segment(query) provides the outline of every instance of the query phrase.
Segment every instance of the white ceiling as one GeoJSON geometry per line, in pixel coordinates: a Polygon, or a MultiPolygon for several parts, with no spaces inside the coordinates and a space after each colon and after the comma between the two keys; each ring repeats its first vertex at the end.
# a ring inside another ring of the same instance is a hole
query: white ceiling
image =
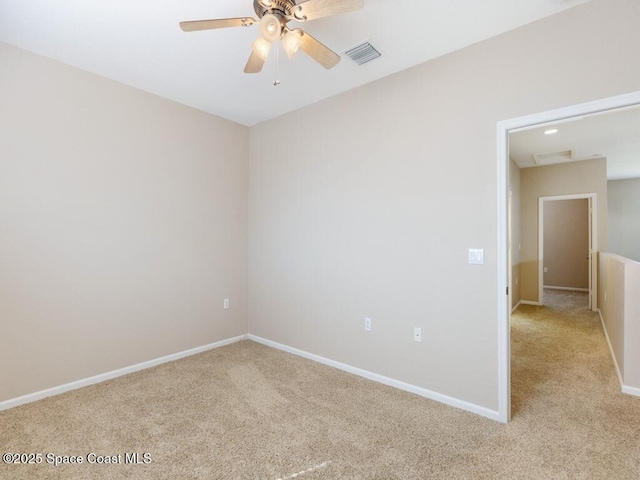
{"type": "Polygon", "coordinates": [[[543,155],[561,152],[571,152],[568,158],[550,157],[545,163],[563,163],[567,161],[579,161],[607,157],[607,173],[610,180],[630,178],[640,178],[640,105],[630,108],[615,110],[578,118],[512,133],[509,138],[509,152],[512,159],[522,168],[535,167],[534,155],[543,155]],[[545,136],[544,132],[553,128],[559,131],[555,134],[545,136]]]}
{"type": "Polygon", "coordinates": [[[248,16],[256,17],[249,0],[0,0],[0,40],[5,42],[225,118],[250,126],[337,94],[585,2],[589,0],[366,0],[363,10],[298,25],[339,54],[367,39],[384,54],[381,58],[360,67],[346,57],[332,70],[326,70],[300,52],[290,61],[280,54],[280,86],[274,87],[273,50],[262,73],[250,75],[242,72],[258,33],[258,26],[185,33],[178,27],[179,21],[248,16]]]}

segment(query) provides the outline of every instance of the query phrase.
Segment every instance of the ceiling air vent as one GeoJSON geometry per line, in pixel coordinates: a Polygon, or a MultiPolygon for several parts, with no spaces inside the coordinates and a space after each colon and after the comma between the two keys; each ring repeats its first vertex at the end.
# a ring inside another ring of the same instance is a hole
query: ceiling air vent
{"type": "Polygon", "coordinates": [[[564,163],[573,161],[573,153],[570,149],[565,151],[560,151],[541,154],[533,154],[534,161],[537,166],[552,165],[550,164],[564,163]]]}
{"type": "Polygon", "coordinates": [[[345,51],[345,54],[351,58],[352,60],[360,65],[362,65],[375,59],[381,56],[381,53],[368,42],[364,42],[345,51]]]}

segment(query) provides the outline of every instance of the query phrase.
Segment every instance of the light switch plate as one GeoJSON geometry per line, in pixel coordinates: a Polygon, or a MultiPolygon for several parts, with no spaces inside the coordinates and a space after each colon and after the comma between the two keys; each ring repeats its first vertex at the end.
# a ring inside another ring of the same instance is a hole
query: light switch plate
{"type": "Polygon", "coordinates": [[[482,249],[469,249],[468,254],[468,263],[471,264],[477,264],[479,265],[484,264],[484,250],[482,249]]]}

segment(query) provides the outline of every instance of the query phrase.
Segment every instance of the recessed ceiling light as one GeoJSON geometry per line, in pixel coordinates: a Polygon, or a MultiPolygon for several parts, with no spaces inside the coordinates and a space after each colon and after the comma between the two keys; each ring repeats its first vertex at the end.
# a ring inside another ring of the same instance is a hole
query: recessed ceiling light
{"type": "Polygon", "coordinates": [[[557,133],[558,131],[558,129],[549,129],[544,132],[545,135],[552,135],[557,133]]]}

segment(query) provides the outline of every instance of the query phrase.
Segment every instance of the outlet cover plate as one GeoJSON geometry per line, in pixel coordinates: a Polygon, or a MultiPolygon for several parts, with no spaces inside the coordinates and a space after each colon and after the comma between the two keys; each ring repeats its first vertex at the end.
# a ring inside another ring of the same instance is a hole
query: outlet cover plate
{"type": "Polygon", "coordinates": [[[415,327],[414,330],[414,341],[417,342],[422,342],[422,332],[420,327],[415,327]]]}
{"type": "Polygon", "coordinates": [[[366,317],[364,321],[364,325],[365,331],[371,331],[372,329],[372,323],[371,318],[366,317]]]}

